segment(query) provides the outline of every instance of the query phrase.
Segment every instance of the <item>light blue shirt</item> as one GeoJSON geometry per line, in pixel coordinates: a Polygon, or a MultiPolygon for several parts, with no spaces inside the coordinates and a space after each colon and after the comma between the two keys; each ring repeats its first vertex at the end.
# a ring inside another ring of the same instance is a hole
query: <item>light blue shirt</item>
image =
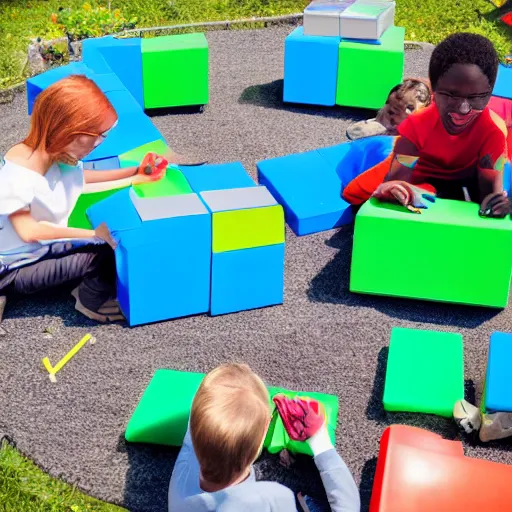
{"type": "MultiPolygon", "coordinates": [[[[292,512],[297,512],[294,492],[277,482],[256,481],[253,467],[246,481],[216,492],[209,493],[202,490],[199,485],[200,473],[199,463],[193,448],[190,432],[187,431],[182,448],[178,456],[172,475],[169,488],[169,512],[292,512]]],[[[316,456],[314,460],[320,474],[331,508],[332,512],[360,512],[360,499],[358,489],[348,468],[337,452],[333,448],[316,456]]]]}

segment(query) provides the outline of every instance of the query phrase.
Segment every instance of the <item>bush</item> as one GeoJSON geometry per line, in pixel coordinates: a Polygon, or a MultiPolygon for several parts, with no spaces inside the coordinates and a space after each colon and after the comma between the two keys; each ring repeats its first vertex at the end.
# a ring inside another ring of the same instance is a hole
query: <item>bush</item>
{"type": "Polygon", "coordinates": [[[102,6],[93,6],[86,2],[81,9],[62,8],[56,13],[52,14],[52,22],[61,26],[64,31],[71,40],[78,40],[92,37],[96,37],[119,32],[126,29],[131,29],[135,27],[138,19],[134,17],[127,19],[122,15],[119,9],[110,10],[102,6]]]}

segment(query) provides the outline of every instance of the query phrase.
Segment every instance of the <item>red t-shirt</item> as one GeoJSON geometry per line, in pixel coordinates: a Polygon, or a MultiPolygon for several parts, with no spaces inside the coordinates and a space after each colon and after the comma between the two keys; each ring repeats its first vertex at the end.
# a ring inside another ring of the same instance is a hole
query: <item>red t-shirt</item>
{"type": "MultiPolygon", "coordinates": [[[[488,154],[492,169],[499,159],[505,159],[506,151],[506,129],[504,121],[487,107],[471,127],[458,135],[450,135],[444,128],[436,104],[431,105],[411,115],[402,122],[398,129],[400,136],[405,137],[417,147],[419,158],[414,168],[410,182],[435,192],[435,188],[431,182],[464,180],[472,177],[476,172],[481,158],[488,154]]],[[[345,189],[342,196],[351,204],[360,204],[368,199],[384,180],[390,168],[391,157],[355,178],[345,189]]]]}

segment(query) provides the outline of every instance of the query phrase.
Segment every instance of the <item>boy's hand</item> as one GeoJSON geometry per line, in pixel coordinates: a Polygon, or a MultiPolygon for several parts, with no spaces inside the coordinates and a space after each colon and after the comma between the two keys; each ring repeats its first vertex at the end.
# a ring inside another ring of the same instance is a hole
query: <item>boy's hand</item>
{"type": "Polygon", "coordinates": [[[291,439],[297,441],[305,441],[317,433],[325,423],[325,412],[319,403],[315,400],[297,397],[293,399],[289,398],[284,395],[277,395],[272,399],[276,405],[286,430],[291,439]]]}
{"type": "Polygon", "coordinates": [[[418,208],[426,209],[427,205],[422,201],[425,199],[431,202],[435,202],[435,195],[404,181],[395,180],[382,183],[373,194],[379,201],[386,202],[397,203],[406,207],[411,206],[418,208]]]}
{"type": "Polygon", "coordinates": [[[511,204],[506,192],[490,193],[484,199],[480,207],[479,214],[482,217],[503,218],[511,212],[511,204]]]}
{"type": "Polygon", "coordinates": [[[164,175],[168,166],[168,162],[165,158],[154,153],[148,153],[145,157],[140,165],[137,169],[136,175],[133,181],[133,184],[138,184],[160,180],[164,175]]]}

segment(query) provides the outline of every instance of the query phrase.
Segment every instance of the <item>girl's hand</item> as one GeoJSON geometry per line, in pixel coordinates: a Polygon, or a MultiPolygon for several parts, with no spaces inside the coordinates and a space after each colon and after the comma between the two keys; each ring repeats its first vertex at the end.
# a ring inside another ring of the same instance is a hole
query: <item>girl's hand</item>
{"type": "Polygon", "coordinates": [[[431,202],[435,202],[435,195],[404,181],[395,180],[382,183],[373,194],[378,200],[384,202],[397,203],[406,207],[411,206],[415,208],[427,209],[427,205],[422,201],[425,199],[431,202]]]}
{"type": "Polygon", "coordinates": [[[157,181],[164,176],[168,165],[168,161],[164,157],[160,156],[155,153],[148,153],[145,157],[140,165],[137,169],[136,175],[132,181],[133,184],[137,184],[157,181]]]}
{"type": "Polygon", "coordinates": [[[492,193],[487,195],[482,202],[480,207],[479,214],[482,217],[503,218],[511,212],[511,204],[506,192],[498,192],[496,193],[492,193]]]}
{"type": "Polygon", "coordinates": [[[100,239],[109,244],[112,249],[115,250],[118,244],[113,237],[106,223],[102,223],[96,228],[94,232],[96,237],[100,239]]]}

